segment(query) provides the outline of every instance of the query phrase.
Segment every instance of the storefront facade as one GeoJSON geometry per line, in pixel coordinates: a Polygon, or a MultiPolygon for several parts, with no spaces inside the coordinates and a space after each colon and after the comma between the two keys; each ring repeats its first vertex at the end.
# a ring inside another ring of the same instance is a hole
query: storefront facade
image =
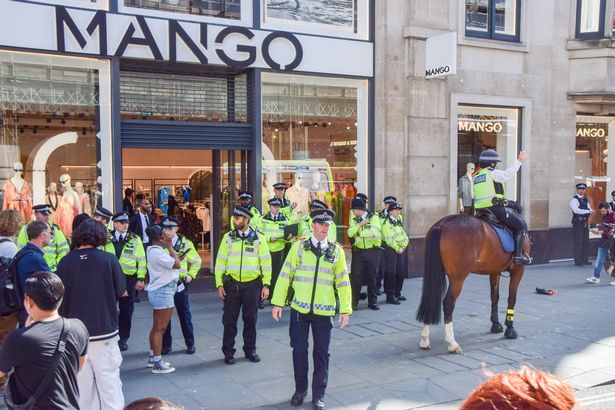
{"type": "Polygon", "coordinates": [[[214,241],[226,228],[238,190],[253,190],[258,209],[272,194],[272,184],[284,181],[302,213],[307,212],[307,200],[324,199],[339,212],[340,227],[348,217],[350,201],[357,190],[367,192],[374,188],[369,165],[373,160],[374,92],[373,2],[366,0],[344,0],[329,8],[323,1],[265,1],[251,0],[187,2],[182,0],[165,1],[101,0],[89,3],[62,0],[39,3],[0,0],[0,98],[2,106],[0,182],[3,189],[3,208],[20,209],[28,221],[32,205],[49,201],[54,207],[56,220],[70,236],[71,219],[80,212],[91,213],[96,204],[118,211],[126,188],[152,199],[155,206],[167,214],[171,195],[183,209],[187,205],[210,209],[214,241]]]}

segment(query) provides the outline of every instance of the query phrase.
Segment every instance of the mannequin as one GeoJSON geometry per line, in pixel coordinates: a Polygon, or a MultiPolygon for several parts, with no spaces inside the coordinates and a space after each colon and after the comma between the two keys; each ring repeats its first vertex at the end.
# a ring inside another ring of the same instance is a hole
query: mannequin
{"type": "Polygon", "coordinates": [[[309,213],[309,205],[310,197],[309,190],[302,186],[303,179],[303,175],[297,172],[294,176],[294,183],[286,192],[286,197],[292,202],[297,204],[295,210],[298,214],[299,218],[301,218],[309,213]]]}
{"type": "Polygon", "coordinates": [[[71,185],[71,177],[67,174],[62,174],[59,179],[61,185],[62,193],[56,212],[56,223],[67,237],[72,236],[72,223],[75,216],[82,212],[81,206],[78,194],[73,189],[71,185]]]}
{"type": "Polygon", "coordinates": [[[15,162],[13,166],[14,174],[10,179],[5,182],[3,187],[4,193],[3,205],[2,209],[12,209],[18,211],[22,216],[24,221],[30,221],[32,214],[32,207],[31,188],[28,182],[23,179],[23,164],[20,162],[15,162]]]}
{"type": "Polygon", "coordinates": [[[55,182],[51,182],[48,187],[47,190],[47,198],[46,203],[48,203],[53,211],[57,209],[59,198],[58,199],[57,185],[55,182]]]}
{"type": "Polygon", "coordinates": [[[473,194],[472,183],[473,179],[472,178],[475,168],[475,164],[469,162],[466,166],[466,173],[458,181],[458,189],[459,209],[460,213],[468,215],[474,215],[473,200],[474,196],[473,194]]]}
{"type": "Polygon", "coordinates": [[[91,215],[90,201],[89,194],[84,191],[84,185],[80,182],[75,182],[75,191],[79,199],[78,203],[81,208],[81,212],[91,215]]]}

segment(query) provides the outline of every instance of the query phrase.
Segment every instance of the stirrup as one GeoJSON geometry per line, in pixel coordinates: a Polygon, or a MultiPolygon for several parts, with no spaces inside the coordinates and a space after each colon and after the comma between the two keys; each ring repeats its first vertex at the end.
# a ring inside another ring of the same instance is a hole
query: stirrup
{"type": "Polygon", "coordinates": [[[524,253],[520,256],[517,256],[513,257],[513,263],[517,264],[528,265],[532,263],[533,259],[528,255],[524,253]]]}

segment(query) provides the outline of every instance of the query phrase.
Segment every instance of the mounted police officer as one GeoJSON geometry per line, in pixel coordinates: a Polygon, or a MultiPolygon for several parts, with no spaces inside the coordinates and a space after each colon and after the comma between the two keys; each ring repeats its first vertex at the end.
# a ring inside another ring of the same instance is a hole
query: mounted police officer
{"type": "Polygon", "coordinates": [[[119,315],[118,319],[119,337],[118,344],[121,352],[128,349],[127,342],[130,336],[132,316],[133,316],[136,290],[141,291],[144,287],[144,282],[146,271],[146,257],[144,248],[141,239],[128,231],[129,216],[127,212],[120,212],[112,216],[113,225],[114,229],[110,233],[110,237],[105,250],[115,255],[118,259],[120,265],[125,276],[126,282],[127,295],[119,298],[119,315]]]}
{"type": "MultiPolygon", "coordinates": [[[[269,211],[262,219],[262,223],[263,233],[266,239],[271,257],[272,272],[270,297],[271,297],[278,277],[284,262],[285,252],[284,252],[287,241],[285,237],[285,228],[289,223],[289,219],[280,212],[282,204],[282,201],[278,198],[273,198],[268,201],[269,211]]],[[[263,301],[258,307],[261,308],[263,301]]]]}
{"type": "Polygon", "coordinates": [[[237,322],[241,310],[244,327],[243,334],[244,342],[243,349],[246,358],[252,362],[259,362],[260,358],[256,353],[256,326],[259,300],[268,299],[271,280],[271,257],[266,239],[255,231],[249,224],[252,214],[250,210],[241,206],[236,206],[233,212],[233,221],[235,229],[225,234],[221,241],[215,265],[215,278],[218,294],[224,301],[224,308],[222,322],[224,327],[222,351],[225,363],[230,365],[235,363],[235,338],[237,334],[237,322]]]}
{"type": "MultiPolygon", "coordinates": [[[[33,206],[34,216],[35,220],[43,222],[49,225],[51,229],[52,238],[49,244],[43,248],[45,262],[46,262],[51,272],[56,272],[58,263],[69,251],[69,245],[65,236],[57,225],[49,222],[49,217],[51,213],[50,205],[46,204],[42,204],[33,206]]],[[[17,238],[16,244],[19,250],[28,244],[27,228],[29,224],[25,224],[21,229],[17,238]]]]}
{"type": "MultiPolygon", "coordinates": [[[[202,261],[193,243],[183,235],[177,234],[178,228],[178,220],[173,217],[167,217],[162,223],[163,232],[171,238],[171,245],[180,258],[181,263],[180,268],[178,286],[177,291],[174,296],[174,302],[188,354],[194,354],[196,350],[193,325],[189,302],[189,285],[196,277],[201,267],[202,261]]],[[[168,354],[172,349],[171,321],[170,320],[163,337],[162,350],[163,354],[168,354]]]]}
{"type": "MultiPolygon", "coordinates": [[[[312,228],[313,224],[311,213],[302,218],[299,225],[299,236],[307,238],[311,237],[313,232],[312,228]]],[[[328,205],[322,201],[315,199],[310,204],[310,212],[313,212],[317,210],[329,209],[328,205]]],[[[328,232],[327,237],[330,242],[336,242],[337,236],[337,227],[332,220],[328,232]]]]}
{"type": "Polygon", "coordinates": [[[474,206],[475,210],[489,209],[499,220],[503,224],[513,231],[515,246],[513,262],[517,264],[529,264],[531,261],[528,256],[523,254],[523,248],[527,231],[527,225],[520,213],[520,209],[515,202],[506,200],[504,184],[516,175],[527,155],[524,151],[520,152],[518,158],[513,165],[504,171],[496,169],[497,163],[502,161],[496,150],[488,149],[480,153],[478,162],[480,170],[473,178],[474,206]]]}
{"type": "Polygon", "coordinates": [[[312,235],[308,238],[300,240],[293,245],[287,257],[272,299],[273,308],[272,315],[277,322],[281,317],[283,308],[288,300],[291,307],[290,320],[290,343],[293,350],[293,362],[295,385],[295,391],[291,400],[292,406],[300,406],[307,394],[308,386],[308,351],[310,326],[312,332],[314,369],[312,381],[312,401],[314,409],[319,410],[324,409],[324,397],[328,379],[329,347],[331,336],[331,317],[335,315],[338,308],[340,314],[339,321],[341,329],[348,324],[352,300],[350,283],[347,271],[344,251],[340,243],[328,241],[328,231],[335,215],[333,211],[326,209],[316,209],[310,213],[312,220],[312,235]],[[339,300],[339,305],[336,301],[336,290],[339,300]]]}
{"type": "Polygon", "coordinates": [[[367,283],[368,290],[367,295],[368,303],[368,307],[373,310],[379,310],[377,303],[377,276],[379,265],[381,249],[381,225],[379,216],[367,210],[366,202],[362,199],[357,197],[353,199],[351,207],[353,215],[350,219],[348,231],[348,237],[353,239],[353,256],[351,277],[353,300],[353,309],[356,309],[360,295],[360,291],[364,281],[367,283]]]}
{"type": "Polygon", "coordinates": [[[572,212],[573,238],[573,248],[575,263],[576,266],[592,265],[588,260],[589,225],[588,224],[589,217],[595,213],[590,206],[586,193],[587,184],[579,182],[576,186],[577,194],[573,196],[570,202],[570,207],[572,212]]]}

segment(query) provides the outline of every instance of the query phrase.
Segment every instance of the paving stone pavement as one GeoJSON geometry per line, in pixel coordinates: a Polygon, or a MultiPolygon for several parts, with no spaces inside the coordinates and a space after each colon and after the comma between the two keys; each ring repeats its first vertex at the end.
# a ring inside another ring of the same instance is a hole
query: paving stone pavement
{"type": "MultiPolygon", "coordinates": [[[[363,301],[347,329],[334,328],[331,346],[330,374],[326,402],[328,408],[365,409],[454,409],[491,372],[495,373],[527,363],[565,378],[575,389],[580,391],[615,379],[615,329],[612,319],[615,289],[604,276],[600,285],[584,284],[584,278],[590,275],[591,268],[578,268],[567,262],[528,267],[520,288],[515,318],[519,338],[511,341],[490,332],[489,282],[487,276],[471,275],[457,303],[454,319],[455,334],[464,354],[448,354],[442,326],[431,327],[431,351],[418,349],[420,325],[414,318],[422,283],[421,279],[406,279],[403,292],[409,299],[398,306],[381,303],[381,311],[369,311],[363,301]],[[535,294],[535,287],[554,288],[559,291],[555,297],[535,294]]],[[[127,402],[147,396],[158,396],[182,405],[187,409],[290,409],[289,399],[294,390],[291,356],[288,335],[288,308],[280,323],[272,321],[270,306],[259,313],[257,349],[262,361],[254,365],[239,356],[235,366],[224,365],[220,351],[222,331],[222,304],[214,292],[210,278],[199,279],[192,290],[191,303],[197,341],[197,354],[186,355],[179,325],[175,317],[173,323],[174,351],[166,357],[178,370],[170,375],[154,375],[144,366],[147,355],[147,337],[151,323],[151,309],[146,299],[136,305],[132,337],[122,365],[123,388],[127,402]]],[[[503,278],[501,286],[500,317],[504,318],[508,279],[503,278]]],[[[303,408],[311,408],[309,395],[303,408]]],[[[243,341],[238,338],[239,353],[243,341]]]]}

